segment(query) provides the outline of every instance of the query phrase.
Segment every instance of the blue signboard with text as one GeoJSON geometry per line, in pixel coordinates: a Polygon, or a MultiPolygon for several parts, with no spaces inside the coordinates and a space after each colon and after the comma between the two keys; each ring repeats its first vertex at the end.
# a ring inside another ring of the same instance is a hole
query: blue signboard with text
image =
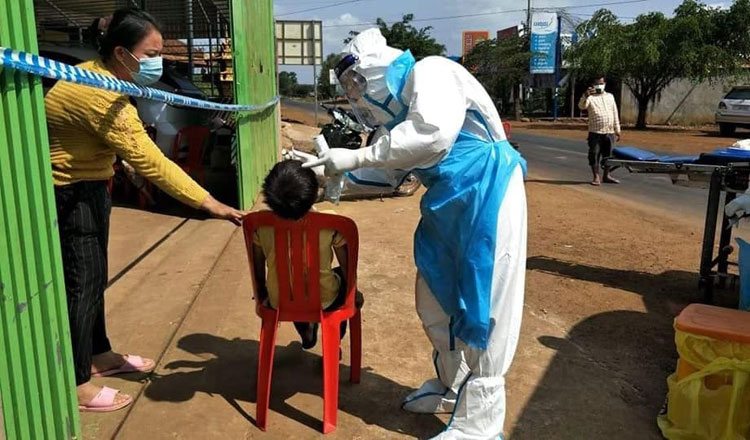
{"type": "Polygon", "coordinates": [[[535,12],[532,17],[530,49],[531,51],[530,74],[550,74],[555,72],[558,31],[557,13],[535,12]]]}

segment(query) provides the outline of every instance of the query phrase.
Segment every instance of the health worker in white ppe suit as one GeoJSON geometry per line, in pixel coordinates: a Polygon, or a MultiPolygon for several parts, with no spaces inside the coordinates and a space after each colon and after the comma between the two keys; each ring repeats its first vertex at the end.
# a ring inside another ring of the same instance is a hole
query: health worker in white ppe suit
{"type": "Polygon", "coordinates": [[[367,173],[367,169],[386,169],[393,185],[407,171],[412,170],[428,188],[421,201],[421,220],[415,234],[414,252],[418,273],[416,285],[416,308],[431,343],[436,376],[404,400],[403,409],[419,413],[453,413],[446,428],[436,439],[496,439],[502,437],[505,414],[505,377],[518,343],[523,306],[527,232],[527,216],[524,182],[525,162],[506,139],[500,118],[491,99],[477,80],[459,64],[442,57],[428,57],[416,63],[411,53],[389,47],[377,28],[359,33],[345,48],[342,59],[335,71],[359,121],[372,127],[383,126],[371,145],[358,150],[330,149],[317,160],[306,163],[307,168],[324,165],[327,175],[367,173]]]}

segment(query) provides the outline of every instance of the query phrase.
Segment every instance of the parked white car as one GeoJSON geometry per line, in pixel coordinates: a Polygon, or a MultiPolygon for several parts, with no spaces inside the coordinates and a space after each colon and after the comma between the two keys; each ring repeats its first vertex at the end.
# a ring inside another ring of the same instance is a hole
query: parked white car
{"type": "Polygon", "coordinates": [[[750,86],[736,86],[723,98],[719,104],[716,114],[716,121],[720,129],[721,135],[725,136],[729,136],[733,135],[737,127],[750,128],[750,86]]]}

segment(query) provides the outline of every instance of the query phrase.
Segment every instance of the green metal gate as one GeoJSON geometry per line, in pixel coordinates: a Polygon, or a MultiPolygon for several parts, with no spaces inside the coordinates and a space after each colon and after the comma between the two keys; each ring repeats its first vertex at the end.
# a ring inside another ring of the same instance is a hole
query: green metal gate
{"type": "MultiPolygon", "coordinates": [[[[234,59],[235,99],[237,103],[260,104],[267,102],[277,94],[275,48],[275,33],[272,0],[232,0],[232,42],[234,59]]],[[[240,202],[242,208],[247,209],[253,206],[263,179],[278,157],[278,105],[263,112],[243,115],[238,120],[238,170],[240,202]]]]}
{"type": "MultiPolygon", "coordinates": [[[[40,78],[0,69],[0,414],[0,429],[8,439],[61,439],[81,437],[74,378],[63,276],[41,82],[40,78]]],[[[276,95],[276,79],[273,4],[272,0],[232,0],[232,13],[235,90],[236,103],[265,103],[276,95]]],[[[248,209],[254,202],[263,178],[278,157],[278,105],[264,112],[242,115],[238,121],[238,168],[241,206],[248,209]]],[[[33,0],[0,0],[0,46],[34,53],[38,52],[33,0]]]]}
{"type": "MultiPolygon", "coordinates": [[[[60,250],[41,82],[39,78],[22,74],[8,69],[0,72],[0,349],[0,391],[5,435],[10,439],[53,439],[80,438],[80,432],[60,250]]],[[[0,0],[0,45],[37,54],[37,40],[32,0],[0,0]]]]}

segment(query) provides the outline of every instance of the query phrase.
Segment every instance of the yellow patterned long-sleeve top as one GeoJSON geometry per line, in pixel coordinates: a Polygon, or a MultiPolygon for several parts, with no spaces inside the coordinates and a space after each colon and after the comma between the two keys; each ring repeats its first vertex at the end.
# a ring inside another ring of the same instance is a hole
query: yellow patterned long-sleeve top
{"type": "MultiPolygon", "coordinates": [[[[113,174],[113,165],[116,155],[127,161],[138,173],[175,198],[198,209],[208,196],[208,192],[199,185],[177,165],[166,157],[148,135],[135,107],[131,104],[128,97],[119,93],[59,81],[48,93],[45,100],[54,185],[61,186],[81,181],[108,180],[113,174]]],[[[78,67],[109,76],[113,76],[100,59],[81,63],[78,67]]]]}

